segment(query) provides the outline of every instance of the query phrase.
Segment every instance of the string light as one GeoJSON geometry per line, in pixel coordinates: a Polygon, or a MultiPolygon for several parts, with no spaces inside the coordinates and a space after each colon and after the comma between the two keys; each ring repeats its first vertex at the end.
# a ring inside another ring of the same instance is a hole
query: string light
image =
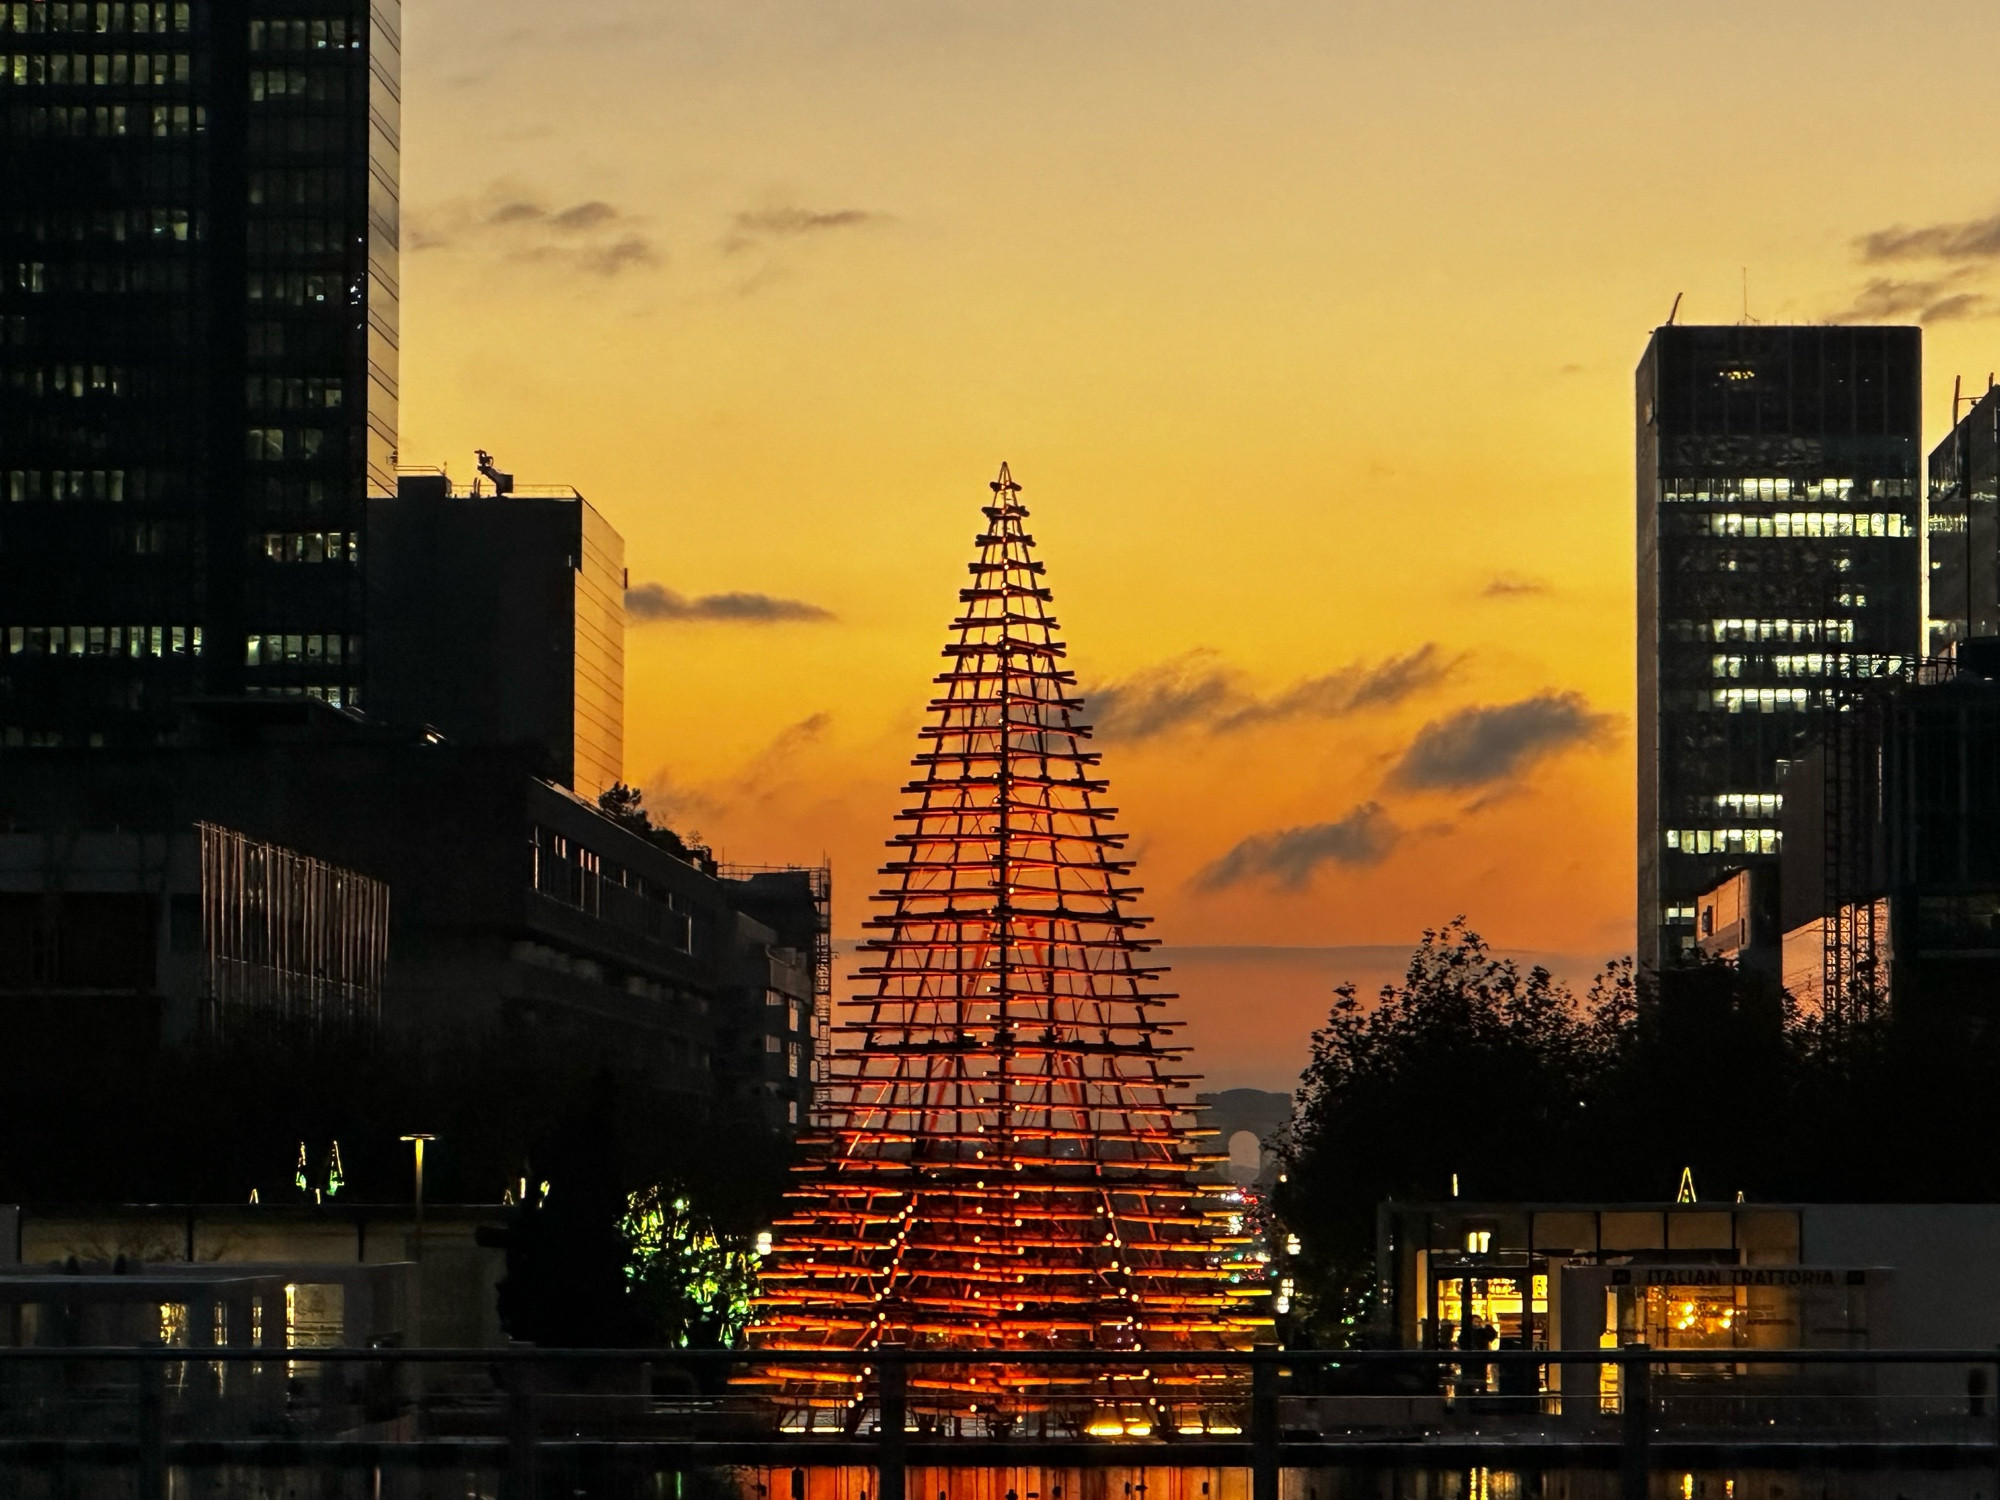
{"type": "MultiPolygon", "coordinates": [[[[773,1227],[752,1346],[788,1350],[876,1348],[887,1342],[925,1348],[1094,1347],[1107,1332],[1150,1348],[1242,1350],[1266,1334],[1270,1322],[1228,1282],[1254,1263],[1233,1190],[1206,1177],[1216,1159],[1196,1147],[1183,1047],[1174,1046],[1130,873],[1063,649],[1017,487],[1002,468],[929,711],[862,977],[869,991],[846,1003],[828,1091],[832,1124],[801,1166],[791,1214],[773,1227]]],[[[977,1366],[911,1375],[911,1406],[959,1416],[1022,1401],[1021,1391],[1081,1393],[1099,1378],[1089,1370],[977,1366]]],[[[747,1377],[801,1406],[837,1385],[846,1401],[852,1370],[785,1365],[747,1377]]],[[[1215,1373],[1179,1365],[1141,1383],[1199,1384],[1215,1373]]],[[[1114,1411],[1116,1432],[1153,1431],[1153,1417],[1114,1411]]]]}

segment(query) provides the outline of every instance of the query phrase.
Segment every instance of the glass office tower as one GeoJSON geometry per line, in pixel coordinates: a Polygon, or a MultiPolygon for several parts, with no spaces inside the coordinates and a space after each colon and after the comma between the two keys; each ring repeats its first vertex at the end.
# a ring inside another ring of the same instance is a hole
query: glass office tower
{"type": "Polygon", "coordinates": [[[0,2],[0,632],[0,745],[83,745],[155,740],[172,724],[178,701],[205,695],[309,695],[357,707],[366,636],[361,569],[366,495],[393,491],[396,442],[399,16],[396,0],[120,0],[0,2]]]}
{"type": "Polygon", "coordinates": [[[1643,963],[1672,964],[1695,946],[1695,897],[1732,869],[1777,863],[1785,772],[1795,751],[1848,685],[1907,671],[1921,648],[1920,331],[1914,327],[1744,326],[1658,328],[1637,370],[1638,734],[1638,953],[1643,963]]]}
{"type": "Polygon", "coordinates": [[[1965,638],[2000,636],[2000,388],[1990,388],[1955,423],[1953,430],[1930,455],[1927,529],[1929,581],[1928,626],[1930,655],[1943,657],[1965,638]]]}

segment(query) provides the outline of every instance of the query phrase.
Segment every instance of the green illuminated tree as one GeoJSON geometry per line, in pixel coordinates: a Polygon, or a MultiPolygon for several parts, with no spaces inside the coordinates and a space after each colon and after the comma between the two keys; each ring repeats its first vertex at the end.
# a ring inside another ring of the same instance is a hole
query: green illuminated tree
{"type": "Polygon", "coordinates": [[[663,1347],[736,1347],[741,1341],[757,1286],[758,1255],[748,1248],[727,1243],[709,1219],[695,1208],[685,1194],[654,1187],[629,1196],[627,1212],[618,1225],[628,1247],[625,1272],[636,1313],[650,1333],[648,1341],[663,1347]]]}

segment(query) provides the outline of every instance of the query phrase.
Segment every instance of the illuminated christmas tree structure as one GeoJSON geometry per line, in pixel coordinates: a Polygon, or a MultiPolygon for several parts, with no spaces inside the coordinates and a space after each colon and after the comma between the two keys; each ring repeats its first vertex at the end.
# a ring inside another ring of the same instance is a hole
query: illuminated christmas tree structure
{"type": "MultiPolygon", "coordinates": [[[[813,1142],[765,1265],[752,1345],[787,1350],[1241,1350],[1269,1329],[1261,1266],[1249,1255],[1240,1197],[1209,1173],[1182,1057],[1132,901],[1138,894],[1098,769],[1016,483],[1002,466],[915,765],[862,978],[871,992],[844,1003],[825,1135],[813,1142]]],[[[1081,1366],[918,1366],[909,1381],[913,1410],[1017,1410],[1067,1397],[1100,1404],[1106,1377],[1081,1366]]],[[[857,1366],[767,1368],[764,1379],[795,1409],[864,1407],[869,1384],[857,1366]]],[[[1142,1391],[1123,1386],[1114,1410],[1186,1411],[1219,1376],[1199,1365],[1160,1365],[1142,1391]]]]}

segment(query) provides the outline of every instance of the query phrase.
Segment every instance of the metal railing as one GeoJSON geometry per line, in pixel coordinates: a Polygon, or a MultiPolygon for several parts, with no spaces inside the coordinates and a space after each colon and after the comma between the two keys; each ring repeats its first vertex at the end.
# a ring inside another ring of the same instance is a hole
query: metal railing
{"type": "Polygon", "coordinates": [[[1248,1470],[1252,1500],[1277,1500],[1283,1469],[1615,1471],[1622,1500],[1641,1500],[1655,1472],[1832,1469],[2000,1471],[2000,1351],[1657,1349],[1637,1345],[1602,1351],[1258,1351],[1243,1353],[917,1351],[887,1347],[861,1354],[645,1350],[282,1349],[270,1347],[0,1348],[0,1477],[32,1469],[129,1473],[139,1500],[166,1500],[174,1471],[357,1471],[384,1474],[452,1470],[491,1475],[506,1500],[534,1500],[585,1475],[659,1476],[720,1469],[873,1470],[875,1500],[906,1500],[912,1472],[1003,1468],[1248,1470]],[[1066,1375],[1055,1394],[980,1413],[939,1372],[998,1367],[1066,1375]],[[804,1369],[854,1371],[853,1399],[808,1409],[740,1383],[746,1372],[779,1376],[804,1369]],[[1172,1375],[1194,1366],[1207,1381],[1198,1397],[1172,1375]]]}

